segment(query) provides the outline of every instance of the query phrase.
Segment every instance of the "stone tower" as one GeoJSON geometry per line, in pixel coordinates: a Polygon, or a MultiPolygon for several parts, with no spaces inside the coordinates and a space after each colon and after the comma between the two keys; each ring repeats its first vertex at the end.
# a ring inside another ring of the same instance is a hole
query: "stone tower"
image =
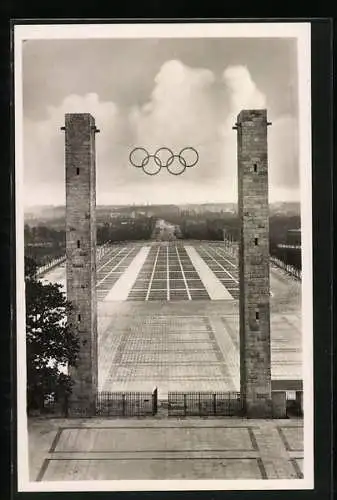
{"type": "Polygon", "coordinates": [[[69,404],[69,414],[75,416],[84,416],[93,414],[97,389],[98,370],[97,359],[97,313],[96,290],[96,222],[95,218],[96,196],[95,139],[96,128],[94,118],[89,114],[65,114],[65,121],[65,150],[66,182],[66,249],[67,297],[73,307],[71,322],[79,334],[80,344],[79,357],[77,367],[71,369],[71,375],[74,381],[73,389],[69,404]]]}
{"type": "Polygon", "coordinates": [[[240,304],[240,369],[241,391],[245,415],[252,418],[267,418],[272,416],[271,391],[270,310],[269,255],[269,226],[268,181],[267,132],[267,110],[244,110],[238,115],[236,125],[238,149],[238,207],[241,226],[239,258],[240,304]]]}

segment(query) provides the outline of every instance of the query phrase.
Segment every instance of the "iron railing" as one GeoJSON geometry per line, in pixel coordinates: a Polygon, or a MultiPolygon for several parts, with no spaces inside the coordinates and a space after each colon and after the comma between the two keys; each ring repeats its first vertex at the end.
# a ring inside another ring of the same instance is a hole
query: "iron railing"
{"type": "Polygon", "coordinates": [[[302,273],[301,269],[297,269],[297,268],[291,265],[284,262],[276,257],[272,256],[270,258],[271,263],[273,264],[280,269],[281,269],[286,272],[289,276],[296,278],[297,280],[301,280],[302,278],[302,273]]]}
{"type": "Polygon", "coordinates": [[[96,403],[96,416],[120,416],[124,417],[133,416],[144,416],[155,415],[157,412],[157,389],[151,392],[112,392],[102,391],[97,394],[96,403]]]}
{"type": "MultiPolygon", "coordinates": [[[[39,267],[36,271],[36,277],[40,277],[45,273],[49,271],[66,261],[66,255],[63,255],[58,257],[39,267]]],[[[97,246],[96,253],[97,261],[98,261],[108,252],[111,247],[109,246],[111,242],[107,242],[105,243],[97,246]]]]}
{"type": "MultiPolygon", "coordinates": [[[[302,271],[294,266],[285,262],[282,260],[274,256],[270,256],[270,261],[273,265],[282,270],[289,276],[301,281],[302,277],[302,271]]],[[[225,239],[224,242],[225,249],[234,257],[238,257],[239,251],[239,245],[237,241],[225,239]]]]}
{"type": "MultiPolygon", "coordinates": [[[[68,398],[60,398],[56,400],[52,398],[47,398],[40,409],[33,410],[27,408],[29,416],[72,417],[90,416],[113,417],[149,417],[157,415],[158,405],[158,391],[156,387],[152,392],[98,392],[92,408],[82,408],[73,401],[69,403],[68,398]]],[[[168,392],[168,399],[160,402],[161,410],[160,414],[162,418],[169,417],[202,416],[244,417],[243,401],[239,392],[205,392],[168,392]]],[[[303,417],[303,390],[296,387],[289,386],[289,391],[283,388],[272,390],[272,398],[270,402],[273,408],[273,418],[303,417]],[[282,397],[276,397],[276,393],[281,393],[282,397]]]]}
{"type": "Polygon", "coordinates": [[[242,406],[239,392],[168,392],[168,416],[240,416],[242,413],[242,406]]]}

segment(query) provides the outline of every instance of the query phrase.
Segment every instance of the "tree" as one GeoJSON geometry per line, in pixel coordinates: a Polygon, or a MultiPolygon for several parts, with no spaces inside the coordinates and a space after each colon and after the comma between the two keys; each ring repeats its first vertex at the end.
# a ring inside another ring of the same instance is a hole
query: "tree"
{"type": "Polygon", "coordinates": [[[44,283],[36,279],[36,265],[32,259],[25,258],[26,315],[26,338],[27,360],[27,404],[28,410],[43,410],[46,399],[51,398],[56,402],[63,402],[71,393],[72,381],[67,372],[68,366],[75,366],[79,347],[78,339],[67,319],[71,312],[71,305],[66,299],[59,284],[44,283]]]}
{"type": "Polygon", "coordinates": [[[24,263],[24,267],[25,279],[35,279],[36,277],[37,268],[38,268],[36,261],[32,258],[28,256],[25,256],[24,263]]]}

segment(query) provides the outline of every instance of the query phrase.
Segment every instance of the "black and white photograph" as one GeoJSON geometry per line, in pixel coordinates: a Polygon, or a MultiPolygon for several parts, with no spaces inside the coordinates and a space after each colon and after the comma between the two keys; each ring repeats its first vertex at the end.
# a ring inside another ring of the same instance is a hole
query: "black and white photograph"
{"type": "Polygon", "coordinates": [[[314,482],[313,423],[313,350],[311,158],[311,50],[309,22],[239,23],[84,23],[22,24],[14,27],[16,258],[17,362],[17,478],[19,491],[117,491],[313,489],[314,482]]]}

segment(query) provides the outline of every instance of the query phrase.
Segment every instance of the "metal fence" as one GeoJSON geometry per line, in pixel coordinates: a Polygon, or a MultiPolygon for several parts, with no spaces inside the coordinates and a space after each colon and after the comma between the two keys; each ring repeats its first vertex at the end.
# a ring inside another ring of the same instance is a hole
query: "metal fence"
{"type": "Polygon", "coordinates": [[[96,400],[96,416],[121,416],[125,417],[132,416],[144,416],[155,415],[157,412],[157,391],[156,389],[152,392],[98,392],[96,400]]]}
{"type": "MultiPolygon", "coordinates": [[[[148,417],[157,415],[158,403],[158,392],[156,387],[152,392],[99,392],[96,397],[96,404],[91,409],[78,407],[73,401],[69,406],[67,398],[54,399],[50,398],[46,399],[41,407],[37,409],[27,409],[29,416],[64,417],[100,416],[105,417],[148,417]]],[[[217,416],[230,417],[235,416],[240,417],[244,416],[242,400],[239,392],[168,392],[168,399],[160,402],[161,409],[160,414],[161,418],[193,416],[208,417],[217,416]]],[[[273,418],[303,417],[303,390],[294,390],[293,386],[290,390],[278,389],[272,391],[272,397],[271,401],[273,418]]]]}
{"type": "MultiPolygon", "coordinates": [[[[39,267],[36,271],[36,277],[40,277],[45,273],[49,271],[66,261],[66,255],[62,255],[50,261],[42,266],[39,267]]],[[[96,253],[97,261],[104,257],[105,254],[110,250],[111,246],[110,242],[106,242],[106,243],[97,246],[96,253]]]]}
{"type": "Polygon", "coordinates": [[[39,277],[48,271],[56,267],[63,262],[67,261],[66,260],[66,256],[64,255],[62,256],[61,256],[52,260],[44,265],[38,268],[36,272],[36,276],[39,277]]]}
{"type": "Polygon", "coordinates": [[[239,392],[168,392],[168,416],[240,416],[242,413],[242,406],[239,392]]]}
{"type": "Polygon", "coordinates": [[[296,268],[293,266],[284,262],[276,257],[273,256],[269,258],[272,264],[273,264],[280,269],[281,269],[286,272],[289,276],[296,278],[297,280],[301,280],[302,278],[302,274],[301,270],[296,268]]]}
{"type": "MultiPolygon", "coordinates": [[[[291,265],[274,256],[270,256],[270,260],[271,264],[272,264],[278,268],[283,270],[287,275],[301,281],[302,277],[302,271],[294,266],[291,265]]],[[[239,246],[238,242],[224,239],[224,245],[227,251],[234,257],[238,257],[239,251],[239,246]]]]}

